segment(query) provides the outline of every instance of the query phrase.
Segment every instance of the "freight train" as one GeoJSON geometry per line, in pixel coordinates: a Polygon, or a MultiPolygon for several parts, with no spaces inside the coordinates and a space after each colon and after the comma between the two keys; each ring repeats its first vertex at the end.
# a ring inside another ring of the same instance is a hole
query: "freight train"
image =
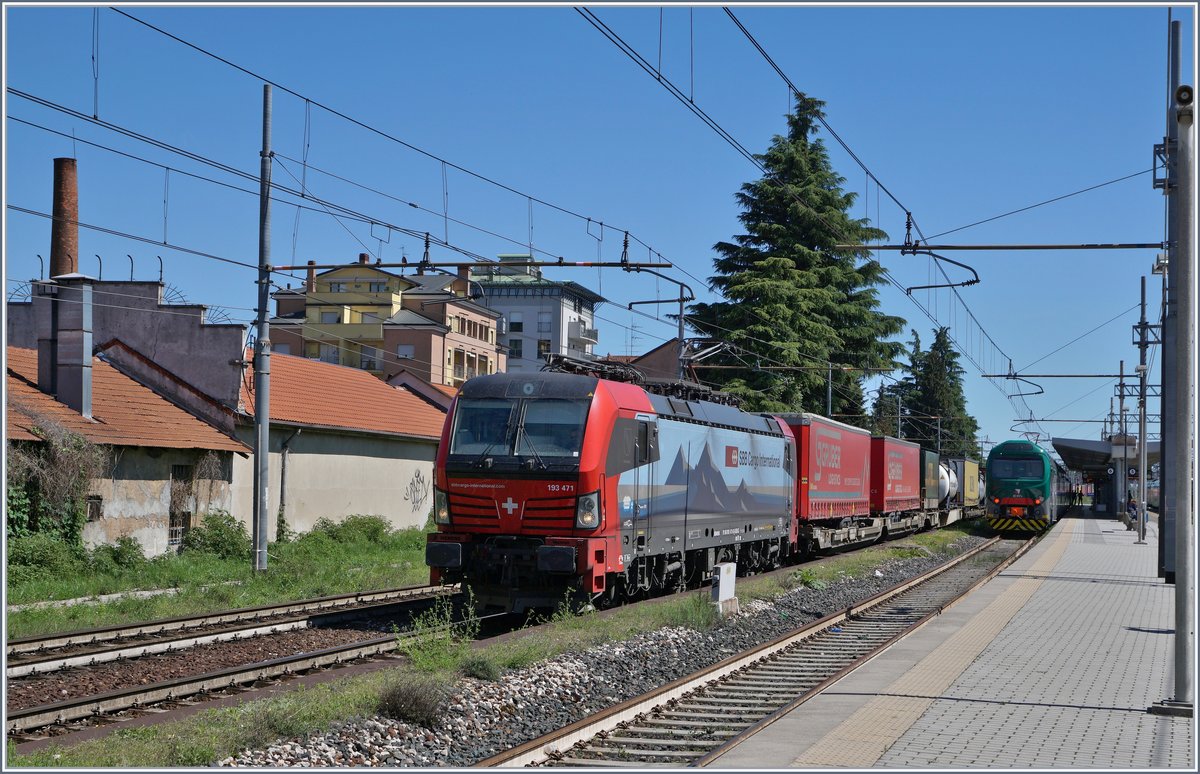
{"type": "Polygon", "coordinates": [[[989,454],[986,465],[985,507],[987,524],[1000,531],[1011,532],[1041,531],[1049,527],[1069,505],[1070,482],[1065,470],[1039,445],[1024,440],[1010,440],[996,445],[989,454]]]}
{"type": "Polygon", "coordinates": [[[719,395],[685,391],[679,382],[660,393],[634,381],[619,381],[592,363],[582,374],[550,371],[479,376],[465,382],[448,413],[435,467],[434,514],[437,530],[428,536],[426,559],[433,581],[468,585],[480,609],[516,612],[557,607],[569,594],[605,606],[669,590],[694,587],[708,579],[717,563],[734,562],[742,575],[774,569],[819,550],[878,540],[887,536],[948,524],[979,504],[978,465],[971,460],[942,461],[912,442],[881,436],[812,414],[755,415],[719,401],[719,395]]]}

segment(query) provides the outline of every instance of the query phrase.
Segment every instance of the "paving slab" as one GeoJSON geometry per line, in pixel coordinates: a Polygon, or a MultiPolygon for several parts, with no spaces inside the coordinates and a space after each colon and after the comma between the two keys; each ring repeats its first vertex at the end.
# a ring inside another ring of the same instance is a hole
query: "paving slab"
{"type": "Polygon", "coordinates": [[[1088,516],[1061,520],[1034,549],[990,582],[823,693],[709,765],[718,768],[1023,768],[1196,769],[1194,720],[1148,714],[1146,708],[1172,694],[1174,589],[1156,577],[1157,531],[1152,523],[1143,546],[1119,521],[1088,516]]]}

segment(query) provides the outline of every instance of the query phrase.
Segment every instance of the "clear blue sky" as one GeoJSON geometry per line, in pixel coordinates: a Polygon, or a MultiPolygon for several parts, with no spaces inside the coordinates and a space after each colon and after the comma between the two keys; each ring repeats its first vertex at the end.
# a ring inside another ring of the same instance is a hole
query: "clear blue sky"
{"type": "MultiPolygon", "coordinates": [[[[312,194],[404,228],[426,231],[482,256],[525,251],[527,244],[568,260],[619,260],[623,228],[676,266],[669,272],[712,301],[701,281],[712,275],[712,244],[741,233],[734,193],[758,171],[570,7],[175,8],[124,6],[125,11],[424,151],[521,192],[520,196],[450,168],[446,175],[448,216],[470,225],[444,223],[442,164],[313,106],[308,121],[308,163],[388,195],[368,192],[309,169],[306,180],[312,194]],[[525,194],[594,220],[587,221],[526,200],[525,194]]],[[[936,239],[957,244],[1156,242],[1163,239],[1163,197],[1151,184],[1152,147],[1166,131],[1168,7],[735,7],[735,13],[800,90],[824,101],[830,125],[930,236],[1124,176],[1123,182],[936,239]]],[[[258,176],[262,83],[105,8],[93,8],[5,6],[6,85],[258,176]]],[[[36,253],[49,260],[49,220],[10,209],[50,212],[53,157],[75,155],[79,161],[81,222],[253,264],[257,261],[258,185],[9,93],[5,131],[5,296],[39,273],[36,253]],[[148,159],[174,172],[84,144],[83,139],[148,159]],[[256,192],[253,196],[182,175],[192,172],[256,192]]],[[[1041,373],[1115,373],[1123,357],[1130,372],[1137,361],[1129,327],[1137,321],[1138,277],[1149,274],[1155,250],[1079,252],[957,252],[948,256],[974,266],[983,281],[958,293],[879,289],[884,311],[905,317],[928,345],[935,325],[914,299],[945,325],[986,373],[1015,369],[1041,373]],[[1061,346],[1108,321],[1101,329],[1027,368],[1061,346]]],[[[784,128],[788,89],[720,8],[592,7],[598,16],[744,146],[757,154],[784,128]]],[[[161,254],[167,281],[190,301],[222,306],[235,321],[253,319],[255,271],[82,228],[82,271],[110,278],[129,278],[131,253],[137,279],[156,279],[161,254]]],[[[272,228],[273,264],[352,261],[364,249],[386,261],[421,256],[420,239],[321,214],[275,204],[272,228]]],[[[674,322],[627,313],[628,301],[675,297],[675,285],[608,269],[552,269],[548,278],[580,282],[610,299],[599,311],[600,354],[643,352],[674,336],[674,322]]],[[[1038,418],[1102,419],[1115,389],[1109,380],[1053,380],[1026,403],[1038,418]]],[[[824,131],[834,166],[860,196],[856,211],[902,242],[905,215],[824,131]]],[[[1007,439],[1018,410],[965,358],[968,405],[991,442],[1007,439]]],[[[293,160],[305,156],[305,100],[275,90],[273,148],[293,160]]],[[[931,283],[930,259],[880,252],[880,258],[901,286],[931,283]]],[[[1173,8],[1184,29],[1184,82],[1194,83],[1192,8],[1173,8]]],[[[1052,435],[1095,438],[1101,425],[1044,423],[1052,435]]],[[[303,166],[280,157],[274,181],[296,188],[303,166]]],[[[1159,279],[1149,277],[1150,316],[1158,315],[1159,279]]],[[[456,253],[434,248],[433,260],[460,260],[456,253]]],[[[648,249],[636,245],[630,258],[644,261],[648,249]]]]}

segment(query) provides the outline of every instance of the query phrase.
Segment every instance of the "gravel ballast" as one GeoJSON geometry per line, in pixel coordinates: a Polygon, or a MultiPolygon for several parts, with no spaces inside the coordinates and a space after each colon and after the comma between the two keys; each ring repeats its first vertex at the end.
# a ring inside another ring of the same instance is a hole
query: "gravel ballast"
{"type": "Polygon", "coordinates": [[[949,554],[888,561],[858,577],[844,577],[822,589],[798,588],[772,601],[743,604],[741,612],[706,632],[676,626],[645,633],[621,642],[606,643],[578,653],[565,654],[520,670],[507,671],[494,683],[463,677],[454,687],[444,705],[434,729],[378,716],[341,722],[325,732],[279,742],[263,750],[247,750],[219,762],[220,766],[313,767],[356,765],[398,767],[464,767],[535,738],[789,632],[810,621],[826,616],[945,562],[949,555],[963,553],[986,539],[967,535],[954,543],[949,554]]]}

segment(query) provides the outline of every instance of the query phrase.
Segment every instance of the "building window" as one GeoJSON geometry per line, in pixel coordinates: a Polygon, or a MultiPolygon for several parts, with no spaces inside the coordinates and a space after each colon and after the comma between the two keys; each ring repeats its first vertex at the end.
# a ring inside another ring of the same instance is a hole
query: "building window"
{"type": "Polygon", "coordinates": [[[538,317],[538,332],[542,333],[551,331],[551,312],[539,312],[538,317]]]}
{"type": "Polygon", "coordinates": [[[509,340],[510,357],[518,359],[523,358],[523,339],[519,337],[514,337],[509,340]]]}
{"type": "Polygon", "coordinates": [[[409,344],[399,344],[396,348],[396,356],[400,359],[411,359],[415,357],[415,345],[409,344]]]}
{"type": "Polygon", "coordinates": [[[172,465],[171,469],[168,537],[168,546],[176,547],[181,546],[184,535],[191,525],[191,517],[194,467],[190,465],[172,465]]]}
{"type": "Polygon", "coordinates": [[[379,350],[373,347],[365,346],[361,348],[360,357],[360,368],[364,370],[379,370],[379,350]]]}
{"type": "Polygon", "coordinates": [[[514,333],[523,332],[523,316],[521,312],[511,312],[509,316],[509,330],[514,333]]]}
{"type": "Polygon", "coordinates": [[[339,293],[347,291],[347,283],[343,282],[329,282],[329,292],[334,293],[339,293]]]}
{"type": "Polygon", "coordinates": [[[321,311],[320,318],[322,324],[335,324],[340,323],[340,313],[336,311],[321,311]]]}
{"type": "Polygon", "coordinates": [[[272,353],[283,354],[291,354],[291,345],[288,343],[280,343],[278,344],[274,344],[272,348],[272,353]]]}
{"type": "Polygon", "coordinates": [[[368,288],[369,292],[385,292],[388,290],[388,286],[387,282],[384,281],[380,282],[368,282],[368,288]]]}
{"type": "Polygon", "coordinates": [[[576,313],[582,313],[582,299],[578,298],[573,298],[573,308],[576,313]]]}
{"type": "Polygon", "coordinates": [[[87,522],[92,522],[99,521],[103,515],[103,502],[101,497],[96,495],[89,495],[86,500],[86,518],[87,522]]]}
{"type": "Polygon", "coordinates": [[[550,352],[551,343],[549,339],[538,339],[538,359],[544,359],[550,352]]]}
{"type": "Polygon", "coordinates": [[[190,528],[191,513],[187,511],[171,511],[169,517],[168,542],[168,546],[173,547],[178,547],[182,545],[184,536],[190,528]]]}
{"type": "Polygon", "coordinates": [[[340,362],[339,357],[339,349],[337,345],[329,344],[320,344],[319,359],[323,362],[336,364],[340,362]]]}

